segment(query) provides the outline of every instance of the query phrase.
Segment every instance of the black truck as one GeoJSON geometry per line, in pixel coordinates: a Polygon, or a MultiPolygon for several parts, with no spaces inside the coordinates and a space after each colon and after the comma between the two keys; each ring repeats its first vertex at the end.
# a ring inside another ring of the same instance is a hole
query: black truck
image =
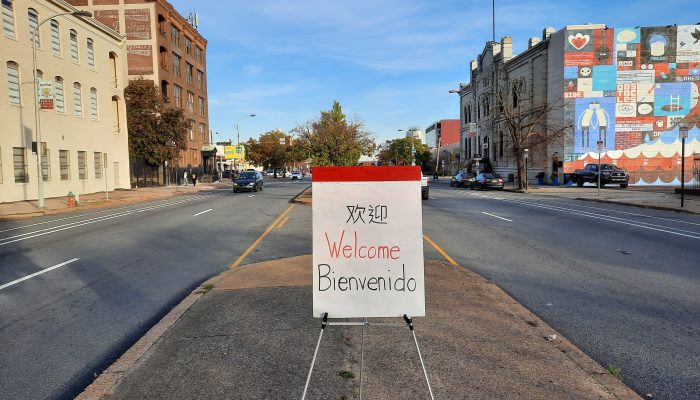
{"type": "MultiPolygon", "coordinates": [[[[629,175],[626,171],[612,164],[600,164],[600,181],[601,187],[607,184],[619,184],[621,188],[628,188],[629,175]]],[[[581,188],[587,181],[596,185],[598,184],[598,164],[587,164],[584,169],[580,169],[576,170],[571,178],[581,188]]]]}

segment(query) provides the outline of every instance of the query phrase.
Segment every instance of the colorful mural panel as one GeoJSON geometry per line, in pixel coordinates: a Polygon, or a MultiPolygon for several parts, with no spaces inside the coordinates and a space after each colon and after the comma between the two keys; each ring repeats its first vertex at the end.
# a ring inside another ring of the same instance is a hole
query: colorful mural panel
{"type": "Polygon", "coordinates": [[[566,117],[574,121],[574,142],[567,145],[564,168],[567,173],[582,166],[596,150],[596,141],[601,140],[605,147],[604,156],[622,162],[640,184],[678,182],[675,172],[681,167],[677,160],[680,147],[678,123],[683,122],[691,125],[687,142],[693,148],[700,147],[700,25],[680,25],[682,26],[603,29],[574,29],[565,31],[564,70],[564,98],[571,99],[566,117]],[[649,158],[637,149],[645,148],[645,154],[654,153],[654,167],[648,166],[649,158]],[[663,161],[666,154],[670,158],[663,161]]]}

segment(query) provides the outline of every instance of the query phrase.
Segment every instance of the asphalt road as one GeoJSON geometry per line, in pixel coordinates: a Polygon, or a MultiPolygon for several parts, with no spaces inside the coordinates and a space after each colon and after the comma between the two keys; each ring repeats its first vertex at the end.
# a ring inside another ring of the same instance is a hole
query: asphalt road
{"type": "MultiPolygon", "coordinates": [[[[215,190],[119,208],[95,210],[74,214],[0,223],[0,372],[0,399],[72,399],[98,374],[116,359],[176,304],[203,281],[229,267],[289,205],[289,200],[308,186],[309,182],[270,181],[262,192],[233,194],[229,189],[215,190]]],[[[293,255],[300,249],[292,243],[284,241],[266,252],[266,257],[279,258],[293,255]]]]}
{"type": "Polygon", "coordinates": [[[423,204],[424,231],[443,247],[459,264],[491,280],[561,333],[602,365],[620,367],[623,381],[642,395],[652,393],[655,399],[697,399],[700,392],[700,276],[700,218],[692,215],[654,210],[494,191],[472,191],[439,184],[431,186],[431,199],[423,204]]]}

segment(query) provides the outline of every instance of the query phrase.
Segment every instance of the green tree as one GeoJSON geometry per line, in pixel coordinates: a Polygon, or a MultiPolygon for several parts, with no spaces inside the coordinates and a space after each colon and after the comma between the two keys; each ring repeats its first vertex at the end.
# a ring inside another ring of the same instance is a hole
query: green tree
{"type": "Polygon", "coordinates": [[[187,146],[187,140],[186,136],[187,128],[182,110],[164,105],[158,87],[154,85],[152,81],[143,79],[137,79],[129,82],[124,92],[127,111],[129,147],[131,157],[142,158],[150,165],[159,165],[168,160],[176,159],[180,150],[185,150],[187,146]]]}
{"type": "Polygon", "coordinates": [[[288,161],[289,154],[286,135],[280,129],[263,133],[258,140],[250,138],[246,143],[246,158],[254,164],[262,166],[265,169],[274,168],[276,178],[276,169],[284,167],[284,163],[288,161]]]}
{"type": "Polygon", "coordinates": [[[364,123],[359,119],[355,119],[348,122],[340,104],[335,100],[332,109],[325,111],[321,111],[319,119],[306,122],[291,130],[298,135],[299,146],[306,151],[306,155],[312,160],[312,164],[316,166],[352,166],[357,164],[361,155],[372,155],[375,147],[372,135],[365,130],[364,123]]]}
{"type": "Polygon", "coordinates": [[[388,146],[382,149],[378,156],[378,161],[383,164],[388,165],[412,165],[415,161],[415,165],[419,165],[423,167],[427,166],[431,157],[430,149],[418,139],[413,137],[407,137],[389,141],[388,146]]]}

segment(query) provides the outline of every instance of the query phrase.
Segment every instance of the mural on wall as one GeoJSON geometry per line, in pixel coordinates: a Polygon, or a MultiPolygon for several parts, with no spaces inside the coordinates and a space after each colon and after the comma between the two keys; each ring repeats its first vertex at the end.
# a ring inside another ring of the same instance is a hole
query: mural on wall
{"type": "Polygon", "coordinates": [[[574,121],[574,140],[566,148],[565,172],[570,172],[590,162],[597,162],[597,142],[601,141],[604,148],[603,158],[628,170],[635,184],[678,184],[680,177],[680,145],[678,123],[690,123],[689,137],[686,141],[686,154],[692,164],[692,154],[700,150],[700,24],[683,26],[591,29],[572,29],[565,31],[564,70],[564,97],[570,105],[567,117],[574,121]]]}

